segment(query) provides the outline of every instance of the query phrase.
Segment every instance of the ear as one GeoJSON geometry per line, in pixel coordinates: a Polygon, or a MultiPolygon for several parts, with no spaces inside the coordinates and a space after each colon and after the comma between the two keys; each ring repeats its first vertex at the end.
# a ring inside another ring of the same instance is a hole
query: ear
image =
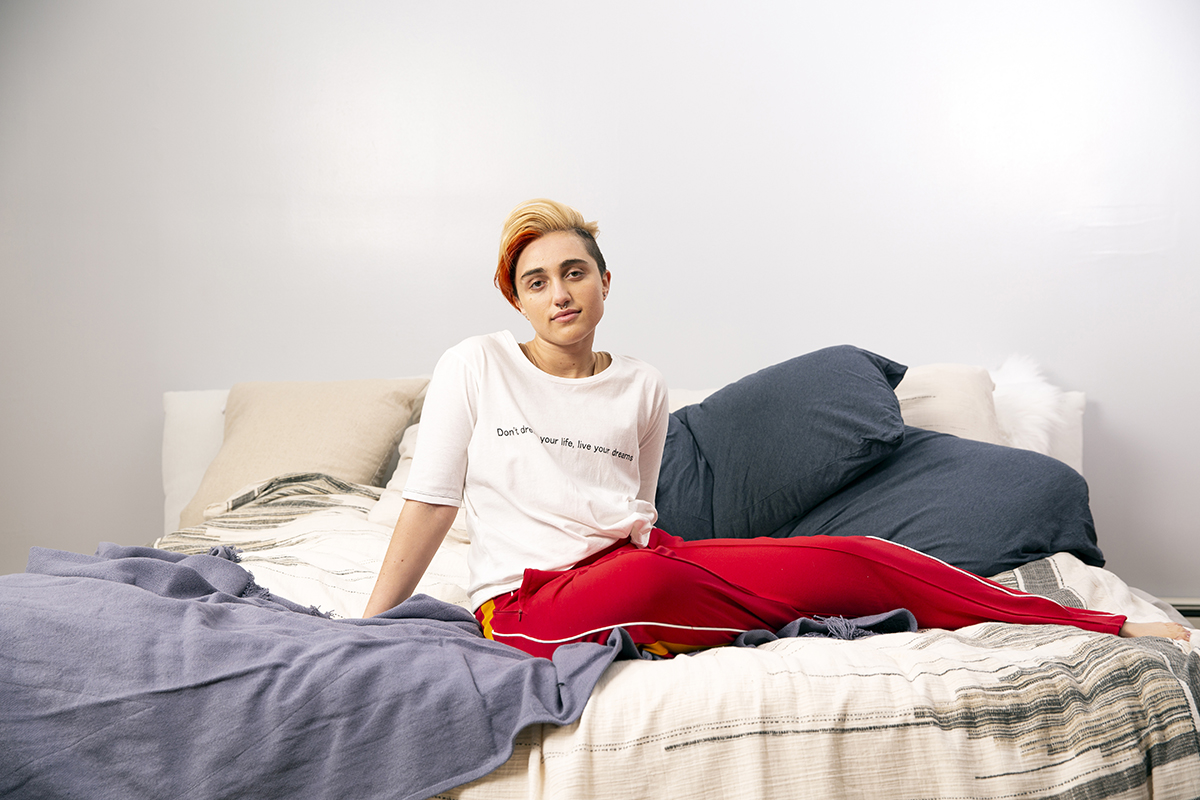
{"type": "Polygon", "coordinates": [[[606,270],[602,278],[602,298],[606,299],[610,289],[611,277],[612,274],[610,270],[606,270]]]}

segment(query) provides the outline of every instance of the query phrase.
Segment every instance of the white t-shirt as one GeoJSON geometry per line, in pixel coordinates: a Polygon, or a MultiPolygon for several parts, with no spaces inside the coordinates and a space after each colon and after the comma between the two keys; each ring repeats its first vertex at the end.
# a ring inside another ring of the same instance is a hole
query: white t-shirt
{"type": "Polygon", "coordinates": [[[510,331],[471,338],[448,350],[437,363],[422,411],[420,434],[404,498],[440,505],[464,506],[471,542],[469,599],[476,608],[488,599],[520,587],[524,569],[562,570],[626,537],[643,546],[657,516],[653,504],[667,428],[668,404],[664,379],[656,369],[636,359],[615,355],[609,367],[597,375],[579,379],[560,378],[539,370],[526,358],[510,331]]]}

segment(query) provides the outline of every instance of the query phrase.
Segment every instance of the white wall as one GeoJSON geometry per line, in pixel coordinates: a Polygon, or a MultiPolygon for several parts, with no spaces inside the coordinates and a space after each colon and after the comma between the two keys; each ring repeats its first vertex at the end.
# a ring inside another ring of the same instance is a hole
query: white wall
{"type": "Polygon", "coordinates": [[[522,323],[489,284],[499,225],[514,203],[537,195],[563,199],[599,221],[614,284],[599,347],[637,354],[662,368],[672,386],[713,387],[767,364],[829,344],[852,342],[910,364],[952,360],[994,366],[1015,351],[1036,356],[1057,383],[1087,391],[1086,463],[1102,545],[1119,575],[1161,596],[1200,595],[1200,559],[1194,511],[1200,354],[1200,5],[1188,0],[1033,2],[490,3],[9,0],[0,4],[0,471],[0,571],[21,570],[31,544],[90,552],[100,539],[143,544],[160,531],[160,393],[170,389],[226,387],[241,380],[348,378],[426,373],[443,348],[467,335],[522,323]]]}

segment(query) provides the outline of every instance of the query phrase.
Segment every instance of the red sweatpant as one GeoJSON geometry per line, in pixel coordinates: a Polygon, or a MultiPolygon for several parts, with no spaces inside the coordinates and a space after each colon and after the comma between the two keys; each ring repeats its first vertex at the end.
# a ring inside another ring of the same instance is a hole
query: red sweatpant
{"type": "Polygon", "coordinates": [[[1067,625],[1116,635],[1126,617],[1062,606],[1048,599],[1010,589],[903,546],[877,538],[826,536],[685,541],[655,528],[645,549],[621,542],[564,571],[526,570],[520,589],[485,602],[476,612],[486,636],[548,659],[560,645],[576,642],[606,642],[613,627],[624,627],[639,646],[663,655],[728,644],[740,633],[754,629],[776,630],[799,617],[831,616],[858,617],[906,607],[923,627],[954,629],[983,621],[1067,625]]]}

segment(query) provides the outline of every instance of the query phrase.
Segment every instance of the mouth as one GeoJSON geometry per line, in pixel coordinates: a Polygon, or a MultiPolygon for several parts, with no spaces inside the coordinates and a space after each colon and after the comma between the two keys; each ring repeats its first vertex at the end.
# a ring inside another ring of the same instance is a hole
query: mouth
{"type": "Polygon", "coordinates": [[[556,313],[551,317],[552,321],[563,322],[568,322],[578,317],[581,312],[577,309],[566,309],[556,313]]]}

